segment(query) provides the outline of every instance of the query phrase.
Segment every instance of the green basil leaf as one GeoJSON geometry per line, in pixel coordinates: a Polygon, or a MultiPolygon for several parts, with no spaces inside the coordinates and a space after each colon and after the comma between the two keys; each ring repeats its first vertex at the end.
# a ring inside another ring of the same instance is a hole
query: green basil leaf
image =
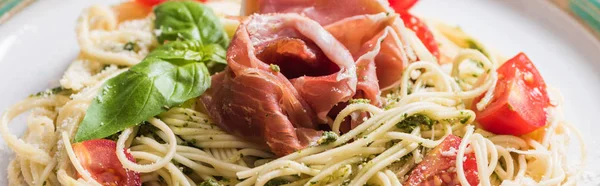
{"type": "Polygon", "coordinates": [[[227,66],[226,57],[226,50],[219,45],[213,44],[203,45],[199,42],[174,42],[167,45],[163,46],[163,50],[158,51],[154,51],[147,56],[159,55],[162,58],[177,58],[182,55],[191,60],[204,62],[212,74],[222,71],[227,66]],[[174,54],[173,51],[183,52],[183,54],[174,54]],[[193,51],[193,53],[185,53],[185,51],[193,51]]]}
{"type": "Polygon", "coordinates": [[[219,44],[225,49],[230,41],[219,20],[219,19],[210,8],[203,5],[201,3],[189,1],[168,1],[157,6],[154,11],[156,18],[154,22],[155,29],[158,29],[160,34],[157,34],[157,38],[160,43],[167,41],[190,40],[197,40],[201,41],[201,44],[219,44]]]}
{"type": "Polygon", "coordinates": [[[186,101],[199,96],[210,86],[210,74],[205,64],[220,64],[224,62],[224,49],[218,45],[201,45],[200,41],[174,41],[152,51],[144,60],[127,71],[107,81],[99,91],[98,95],[94,99],[78,129],[75,138],[76,142],[106,137],[138,124],[165,111],[171,107],[181,105],[186,101]]]}

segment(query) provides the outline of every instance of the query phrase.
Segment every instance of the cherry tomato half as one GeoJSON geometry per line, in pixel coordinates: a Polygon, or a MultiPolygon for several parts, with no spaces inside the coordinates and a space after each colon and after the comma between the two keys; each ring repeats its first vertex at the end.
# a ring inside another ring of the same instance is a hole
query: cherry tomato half
{"type": "MultiPolygon", "coordinates": [[[[413,169],[408,178],[403,184],[407,186],[436,185],[461,185],[457,178],[456,167],[456,156],[461,142],[461,138],[453,135],[448,135],[443,141],[443,142],[434,148],[428,153],[421,163],[420,163],[413,169]]],[[[465,158],[463,164],[463,169],[465,173],[465,176],[470,185],[474,186],[479,184],[476,159],[474,153],[465,154],[465,158]]]]}
{"type": "MultiPolygon", "coordinates": [[[[119,186],[141,186],[140,174],[136,172],[123,168],[123,167],[116,154],[116,142],[105,139],[95,139],[73,144],[73,149],[82,166],[90,173],[92,177],[102,185],[119,186]]],[[[124,152],[130,161],[135,162],[134,157],[126,151],[124,152]]]]}
{"type": "Polygon", "coordinates": [[[483,111],[478,111],[475,106],[483,96],[483,94],[474,100],[472,107],[477,116],[476,120],[481,126],[485,130],[498,134],[523,135],[531,132],[541,127],[545,126],[547,119],[546,113],[544,109],[550,105],[545,83],[538,71],[530,60],[524,53],[521,53],[509,60],[496,70],[498,73],[498,80],[495,88],[493,97],[488,106],[483,111]]]}

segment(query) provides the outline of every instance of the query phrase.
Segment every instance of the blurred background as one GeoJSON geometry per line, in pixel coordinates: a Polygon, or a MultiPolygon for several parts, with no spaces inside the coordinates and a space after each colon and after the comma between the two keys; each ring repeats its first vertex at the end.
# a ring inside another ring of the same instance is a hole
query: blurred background
{"type": "Polygon", "coordinates": [[[558,7],[565,11],[570,15],[574,17],[589,30],[594,33],[596,37],[600,39],[600,1],[594,0],[550,0],[558,7]]]}

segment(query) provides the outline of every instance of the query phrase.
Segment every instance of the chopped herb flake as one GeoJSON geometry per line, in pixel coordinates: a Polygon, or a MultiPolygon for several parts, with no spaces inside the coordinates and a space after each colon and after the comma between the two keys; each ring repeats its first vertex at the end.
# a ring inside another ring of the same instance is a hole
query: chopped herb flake
{"type": "Polygon", "coordinates": [[[278,65],[270,64],[270,66],[271,70],[277,73],[280,72],[280,67],[278,65]]]}
{"type": "Polygon", "coordinates": [[[476,63],[477,67],[482,68],[484,67],[484,64],[480,61],[476,61],[476,63]]]}
{"type": "Polygon", "coordinates": [[[350,99],[349,103],[352,104],[357,104],[361,103],[364,104],[368,104],[372,101],[368,99],[350,99]]]}
{"type": "Polygon", "coordinates": [[[468,48],[474,49],[480,51],[480,52],[485,54],[483,49],[479,46],[477,42],[472,39],[467,39],[466,42],[468,46],[468,48]]]}
{"type": "Polygon", "coordinates": [[[131,42],[127,42],[124,46],[123,49],[129,51],[137,52],[139,51],[139,47],[137,43],[135,42],[129,41],[131,42]]]}
{"type": "Polygon", "coordinates": [[[435,124],[438,122],[436,121],[431,119],[427,116],[422,114],[415,114],[407,117],[404,115],[405,116],[403,120],[396,124],[396,128],[397,127],[405,131],[411,131],[415,128],[420,125],[430,128],[435,124]]]}
{"type": "Polygon", "coordinates": [[[471,116],[467,116],[467,117],[461,119],[460,122],[463,124],[465,124],[470,120],[471,116]]]}
{"type": "Polygon", "coordinates": [[[339,137],[337,134],[331,131],[325,131],[322,135],[322,137],[316,142],[320,145],[326,145],[336,141],[339,137]]]}
{"type": "Polygon", "coordinates": [[[61,93],[68,90],[69,89],[66,89],[61,86],[46,90],[30,95],[30,97],[44,97],[61,93]]]}

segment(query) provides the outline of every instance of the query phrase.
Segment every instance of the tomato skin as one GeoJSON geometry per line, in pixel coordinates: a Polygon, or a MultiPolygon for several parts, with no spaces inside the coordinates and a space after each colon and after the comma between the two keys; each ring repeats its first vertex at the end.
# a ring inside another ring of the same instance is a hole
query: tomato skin
{"type": "MultiPolygon", "coordinates": [[[[133,1],[124,2],[113,7],[113,9],[116,13],[119,21],[120,22],[137,19],[141,19],[145,17],[153,11],[153,7],[169,0],[135,0],[133,1]]],[[[202,2],[203,3],[208,1],[206,0],[195,0],[198,2],[202,2]]]]}
{"type": "MultiPolygon", "coordinates": [[[[409,186],[432,185],[436,185],[435,182],[440,183],[443,185],[461,185],[457,178],[456,167],[456,156],[461,142],[461,138],[451,134],[444,139],[443,142],[431,150],[423,160],[412,171],[407,179],[402,185],[409,186]]],[[[476,159],[474,153],[465,154],[465,159],[463,163],[463,169],[465,173],[465,176],[470,185],[474,186],[479,184],[476,159]]]]}
{"type": "Polygon", "coordinates": [[[547,117],[544,109],[550,105],[550,102],[547,94],[545,82],[533,64],[524,53],[519,53],[518,55],[509,60],[496,70],[498,73],[498,81],[495,88],[493,97],[489,104],[484,110],[480,111],[476,109],[476,105],[481,99],[483,95],[476,98],[473,103],[472,108],[476,113],[476,121],[480,124],[483,129],[497,134],[520,135],[526,134],[531,132],[546,125],[547,117]]]}
{"type": "Polygon", "coordinates": [[[431,53],[434,56],[438,59],[440,58],[439,48],[438,44],[429,28],[419,19],[411,14],[407,12],[397,12],[400,16],[400,17],[403,21],[406,27],[415,32],[418,38],[422,41],[425,46],[431,53]]]}
{"type": "Polygon", "coordinates": [[[138,2],[148,6],[154,6],[161,3],[167,1],[165,0],[135,0],[138,2]]]}
{"type": "Polygon", "coordinates": [[[413,6],[419,1],[417,0],[388,0],[389,3],[392,8],[397,12],[407,11],[409,9],[413,6]]]}
{"type": "MultiPolygon", "coordinates": [[[[115,152],[116,150],[116,142],[105,139],[97,139],[95,140],[89,140],[73,144],[73,149],[82,166],[90,173],[92,177],[102,185],[121,186],[141,186],[140,174],[136,172],[123,168],[115,152]]],[[[135,160],[132,155],[125,151],[126,156],[130,161],[135,162],[135,160]]]]}

